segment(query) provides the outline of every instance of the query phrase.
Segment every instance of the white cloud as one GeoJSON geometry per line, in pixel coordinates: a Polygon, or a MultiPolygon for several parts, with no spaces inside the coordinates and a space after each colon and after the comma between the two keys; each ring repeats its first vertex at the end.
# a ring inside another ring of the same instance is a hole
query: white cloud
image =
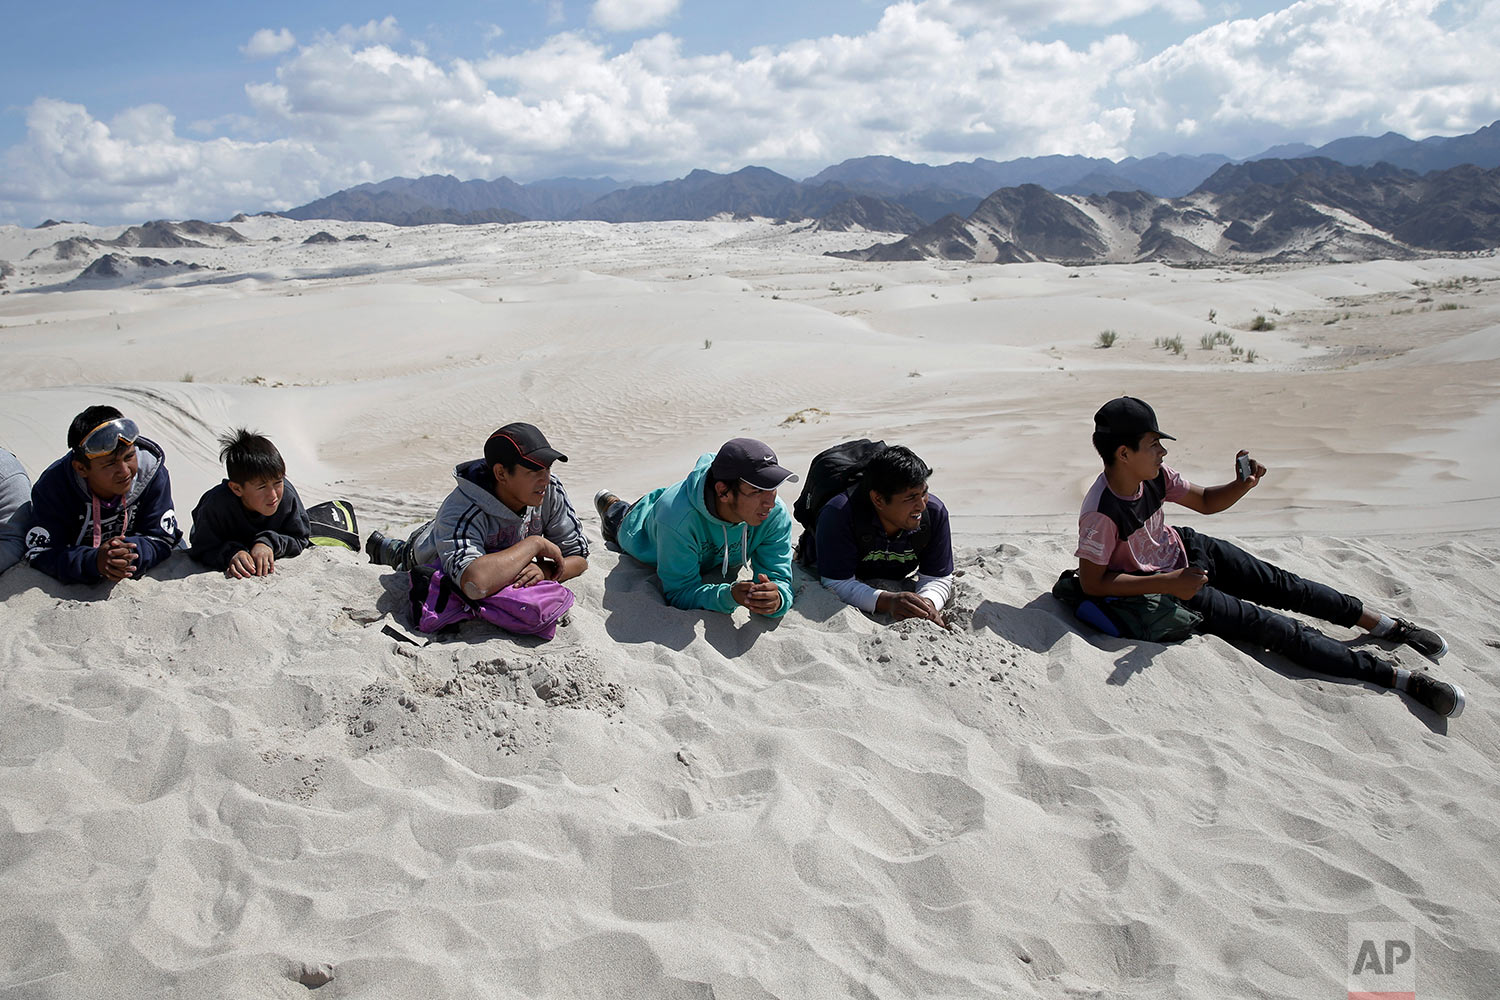
{"type": "Polygon", "coordinates": [[[1235,134],[1322,141],[1350,134],[1378,134],[1391,129],[1417,138],[1436,132],[1466,131],[1500,117],[1500,81],[1493,70],[1500,53],[1500,8],[1493,4],[1443,11],[1442,0],[1303,0],[1266,16],[1217,23],[1120,75],[1121,94],[1140,112],[1138,141],[1152,142],[1176,130],[1181,119],[1196,120],[1198,136],[1233,152],[1235,134]],[[1468,19],[1458,25],[1439,23],[1439,16],[1456,13],[1468,19]]]}
{"type": "Polygon", "coordinates": [[[376,43],[393,44],[399,41],[402,35],[395,17],[388,16],[379,21],[372,20],[360,26],[344,25],[334,33],[334,37],[343,44],[376,43]]]}
{"type": "Polygon", "coordinates": [[[1054,24],[1108,26],[1123,20],[1160,11],[1176,21],[1189,22],[1203,19],[1207,15],[1199,0],[924,0],[920,4],[926,16],[967,28],[985,24],[1007,24],[1020,29],[1035,29],[1054,24]]]}
{"type": "Polygon", "coordinates": [[[268,58],[290,50],[296,45],[295,36],[286,27],[277,30],[261,29],[254,33],[246,45],[241,47],[241,52],[252,59],[268,58]]]}
{"type": "MultiPolygon", "coordinates": [[[[241,209],[289,207],[356,182],[435,172],[487,178],[602,173],[643,178],[678,176],[695,167],[729,171],[753,162],[799,177],[848,157],[880,153],[929,162],[1065,153],[1117,157],[1183,149],[1245,155],[1289,138],[1313,141],[1396,130],[1415,137],[1467,131],[1500,117],[1500,4],[1445,5],[1439,0],[1302,0],[1269,15],[1217,23],[1150,57],[1121,33],[1075,47],[993,14],[1020,6],[968,0],[890,3],[870,30],[756,48],[742,55],[691,53],[665,32],[620,47],[593,33],[561,32],[526,50],[476,61],[432,59],[414,44],[403,44],[393,18],[338,30],[282,55],[273,75],[245,87],[249,114],[209,120],[257,141],[182,135],[167,109],[144,105],[99,122],[81,106],[41,98],[28,108],[28,137],[0,160],[0,220],[84,216],[122,218],[168,215],[222,216],[241,209]]],[[[1070,0],[1056,10],[1069,16],[1100,8],[1090,0],[1070,0]]]]}
{"type": "Polygon", "coordinates": [[[317,195],[321,177],[326,177],[332,165],[314,147],[290,140],[246,144],[223,138],[195,142],[175,136],[173,117],[160,106],[142,106],[121,114],[107,124],[93,119],[81,105],[44,98],[27,108],[28,141],[0,154],[0,216],[32,221],[50,215],[107,223],[151,218],[224,217],[242,208],[252,210],[278,204],[285,208],[317,195]]]}
{"type": "Polygon", "coordinates": [[[608,31],[633,31],[659,24],[675,13],[680,6],[682,0],[596,0],[592,8],[590,17],[593,23],[608,31]]]}

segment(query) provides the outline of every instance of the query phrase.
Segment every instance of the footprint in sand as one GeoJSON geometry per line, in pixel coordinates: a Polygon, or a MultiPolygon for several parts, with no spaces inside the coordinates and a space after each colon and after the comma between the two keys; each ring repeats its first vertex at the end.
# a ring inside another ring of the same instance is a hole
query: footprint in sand
{"type": "Polygon", "coordinates": [[[1227,777],[1223,769],[1216,765],[1211,765],[1204,770],[1210,794],[1206,797],[1196,798],[1190,801],[1188,812],[1190,821],[1200,826],[1212,826],[1218,822],[1227,787],[1227,777]]]}
{"type": "Polygon", "coordinates": [[[708,796],[703,806],[703,812],[742,812],[759,809],[769,800],[776,783],[775,773],[768,769],[758,769],[726,775],[707,780],[703,789],[708,796]]]}

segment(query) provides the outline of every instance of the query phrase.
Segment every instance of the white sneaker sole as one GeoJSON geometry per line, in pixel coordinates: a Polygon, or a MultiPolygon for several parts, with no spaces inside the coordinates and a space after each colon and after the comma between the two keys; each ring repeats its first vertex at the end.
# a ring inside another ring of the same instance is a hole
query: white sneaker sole
{"type": "Polygon", "coordinates": [[[1454,691],[1456,700],[1454,710],[1445,717],[1450,719],[1459,717],[1463,712],[1466,702],[1466,697],[1462,688],[1456,684],[1450,684],[1454,691]]]}

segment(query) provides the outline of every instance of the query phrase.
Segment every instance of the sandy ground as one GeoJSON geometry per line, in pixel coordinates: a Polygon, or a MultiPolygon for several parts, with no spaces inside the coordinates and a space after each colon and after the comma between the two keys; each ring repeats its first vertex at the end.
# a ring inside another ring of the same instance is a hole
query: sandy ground
{"type": "Polygon", "coordinates": [[[166,448],[180,517],[220,478],[215,437],[241,423],[273,436],[304,499],[350,498],[365,529],[401,530],[427,518],[490,429],[516,418],[536,422],[571,460],[558,468],[595,544],[570,625],[545,645],[476,627],[423,647],[395,641],[382,626],[404,619],[404,581],[349,552],[315,549],[262,580],[232,582],[180,558],[117,588],[65,587],[24,566],[0,576],[0,997],[301,996],[328,971],[320,997],[1316,997],[1343,994],[1350,927],[1386,922],[1414,936],[1420,995],[1490,998],[1500,977],[1500,782],[1495,778],[1500,714],[1500,462],[1500,258],[1488,257],[1256,270],[852,263],[822,256],[872,239],[754,222],[396,228],[256,218],[237,226],[250,245],[122,252],[202,264],[201,270],[86,284],[48,248],[69,236],[112,238],[119,228],[0,229],[0,258],[15,266],[0,289],[0,439],[35,475],[64,451],[67,421],[89,403],[114,402],[166,448]],[[1094,408],[1121,392],[1150,398],[1175,442],[1169,462],[1198,483],[1228,481],[1236,448],[1250,448],[1272,474],[1229,513],[1175,518],[1444,631],[1453,649],[1437,671],[1469,692],[1466,714],[1448,723],[1390,692],[1308,676],[1282,659],[1203,636],[1169,648],[1088,633],[1046,593],[1072,558],[1078,502],[1099,468],[1088,441],[1094,408]],[[763,438],[795,469],[828,444],[863,435],[910,445],[936,469],[931,485],[953,511],[962,570],[953,630],[872,622],[800,576],[795,610],[779,624],[666,608],[649,572],[602,545],[589,499],[603,485],[631,495],[682,477],[700,452],[740,433],[763,438]],[[373,241],[301,246],[317,230],[373,241]]]}

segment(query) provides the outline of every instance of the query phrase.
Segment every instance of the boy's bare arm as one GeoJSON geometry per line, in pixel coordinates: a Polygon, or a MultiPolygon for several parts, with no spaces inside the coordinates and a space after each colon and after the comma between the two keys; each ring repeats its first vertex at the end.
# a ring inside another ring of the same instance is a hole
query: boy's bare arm
{"type": "Polygon", "coordinates": [[[1197,567],[1189,567],[1169,572],[1147,575],[1110,572],[1103,566],[1080,558],[1078,573],[1080,585],[1084,592],[1092,596],[1136,596],[1152,594],[1168,594],[1183,600],[1191,600],[1208,581],[1207,571],[1197,567]]]}
{"type": "Polygon", "coordinates": [[[556,545],[540,534],[525,538],[509,548],[480,556],[465,568],[460,581],[463,593],[472,600],[481,600],[494,594],[515,582],[538,559],[551,562],[560,567],[564,566],[565,559],[556,545]]]}
{"type": "MultiPolygon", "coordinates": [[[[1257,485],[1267,471],[1265,467],[1252,459],[1252,475],[1244,480],[1235,479],[1225,484],[1206,488],[1193,485],[1185,496],[1177,502],[1201,514],[1216,514],[1232,506],[1257,485]]],[[[1248,455],[1247,451],[1241,450],[1235,458],[1248,455]]]]}

